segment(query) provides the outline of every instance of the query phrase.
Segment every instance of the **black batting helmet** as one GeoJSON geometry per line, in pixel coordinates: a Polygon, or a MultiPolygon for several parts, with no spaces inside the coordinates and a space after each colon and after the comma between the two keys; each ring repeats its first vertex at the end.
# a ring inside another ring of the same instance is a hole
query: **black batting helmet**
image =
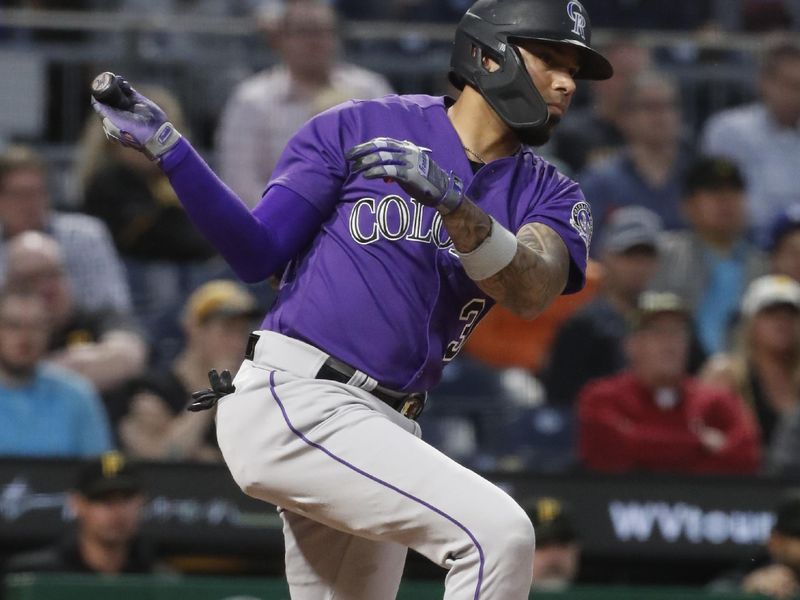
{"type": "Polygon", "coordinates": [[[600,80],[611,78],[614,70],[607,59],[590,47],[591,25],[587,11],[578,0],[478,0],[463,17],[457,29],[451,63],[450,80],[460,90],[468,83],[477,89],[508,126],[515,130],[535,130],[545,126],[548,118],[547,106],[527,72],[514,41],[522,39],[570,45],[580,51],[580,65],[576,78],[600,80]],[[500,70],[490,73],[482,66],[483,56],[489,56],[500,65],[500,70]]]}

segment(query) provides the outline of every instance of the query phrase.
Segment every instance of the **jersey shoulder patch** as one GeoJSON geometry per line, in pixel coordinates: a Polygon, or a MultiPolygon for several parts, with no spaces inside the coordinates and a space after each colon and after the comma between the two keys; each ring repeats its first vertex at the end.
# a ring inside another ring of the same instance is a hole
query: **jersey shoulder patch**
{"type": "Polygon", "coordinates": [[[571,213],[570,224],[584,242],[588,253],[592,238],[593,232],[593,219],[590,205],[585,201],[581,201],[574,204],[571,213]]]}

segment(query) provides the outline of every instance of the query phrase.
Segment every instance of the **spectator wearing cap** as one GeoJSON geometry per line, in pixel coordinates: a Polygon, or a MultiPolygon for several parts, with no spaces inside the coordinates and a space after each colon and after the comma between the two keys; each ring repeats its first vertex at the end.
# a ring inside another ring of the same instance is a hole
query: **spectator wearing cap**
{"type": "Polygon", "coordinates": [[[580,566],[581,549],[572,519],[568,510],[558,499],[548,497],[537,499],[530,512],[536,536],[536,546],[533,567],[533,591],[561,592],[573,585],[577,578],[580,566]]]}
{"type": "Polygon", "coordinates": [[[800,45],[795,41],[786,40],[771,45],[764,54],[759,80],[760,100],[754,103],[725,110],[711,117],[706,123],[701,142],[703,151],[708,154],[726,156],[733,160],[744,174],[747,182],[747,201],[751,223],[758,231],[766,228],[776,213],[798,201],[798,174],[800,170],[800,45]]]}
{"type": "Polygon", "coordinates": [[[109,452],[82,466],[74,490],[69,494],[68,501],[74,515],[76,527],[54,545],[38,551],[11,557],[5,569],[10,572],[65,572],[95,574],[152,573],[158,568],[154,558],[139,536],[141,512],[145,501],[144,489],[139,474],[119,453],[109,452]]]}
{"type": "Polygon", "coordinates": [[[708,382],[738,394],[751,406],[759,424],[765,445],[772,446],[778,426],[782,420],[791,418],[800,406],[800,284],[787,276],[767,275],[752,281],[741,302],[741,319],[732,352],[711,357],[701,377],[708,382]]]}
{"type": "Polygon", "coordinates": [[[678,296],[668,293],[645,292],[641,295],[633,329],[625,342],[630,367],[620,374],[590,382],[580,393],[578,405],[579,455],[587,469],[606,472],[648,471],[682,473],[754,473],[760,465],[760,444],[755,421],[741,398],[730,392],[709,387],[688,375],[686,367],[689,349],[691,321],[688,311],[678,296]]]}
{"type": "Polygon", "coordinates": [[[123,448],[133,457],[155,460],[203,460],[216,461],[221,459],[213,431],[214,409],[197,413],[188,413],[184,410],[191,399],[191,392],[208,387],[208,373],[212,368],[221,371],[227,369],[234,374],[244,358],[246,339],[260,313],[254,296],[237,284],[227,280],[215,280],[201,286],[190,296],[184,309],[183,326],[186,337],[186,344],[167,370],[144,378],[135,385],[129,406],[129,412],[120,422],[119,435],[123,448]]]}
{"type": "Polygon", "coordinates": [[[796,281],[800,282],[800,203],[795,203],[782,211],[774,218],[765,241],[770,260],[770,271],[775,274],[790,276],[796,281]]]}
{"type": "Polygon", "coordinates": [[[646,208],[632,206],[619,209],[613,213],[599,241],[602,275],[600,290],[597,296],[565,322],[558,332],[552,347],[549,363],[541,375],[548,402],[555,404],[573,404],[579,391],[589,380],[617,373],[627,365],[623,343],[640,294],[645,290],[656,271],[659,259],[658,238],[662,230],[660,217],[646,208]]]}
{"type": "Polygon", "coordinates": [[[0,292],[0,455],[43,457],[80,457],[97,455],[111,448],[110,426],[101,401],[89,381],[77,374],[44,361],[48,337],[47,306],[41,298],[31,293],[9,289],[0,292]]]}
{"type": "Polygon", "coordinates": [[[662,240],[662,258],[660,268],[651,285],[652,290],[672,292],[680,296],[695,317],[695,325],[704,350],[710,354],[725,349],[731,322],[736,313],[741,296],[748,283],[767,271],[766,256],[746,238],[747,224],[744,181],[737,167],[726,159],[703,157],[691,166],[684,181],[683,209],[690,226],[690,230],[666,233],[662,240]]]}
{"type": "Polygon", "coordinates": [[[776,600],[787,600],[797,597],[800,592],[800,490],[794,489],[784,493],[776,507],[774,524],[765,545],[763,556],[755,560],[755,568],[751,558],[747,567],[724,575],[710,584],[710,590],[718,592],[740,592],[748,594],[758,594],[776,600]]]}

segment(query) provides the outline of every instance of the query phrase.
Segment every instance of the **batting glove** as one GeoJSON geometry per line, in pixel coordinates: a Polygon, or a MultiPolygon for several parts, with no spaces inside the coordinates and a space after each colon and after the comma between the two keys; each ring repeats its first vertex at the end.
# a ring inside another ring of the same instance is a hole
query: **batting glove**
{"type": "Polygon", "coordinates": [[[195,392],[192,395],[193,402],[188,405],[187,410],[193,412],[197,412],[213,408],[222,397],[235,392],[235,387],[232,382],[232,374],[227,370],[223,370],[221,375],[215,370],[211,370],[208,375],[211,388],[195,392]]]}
{"type": "Polygon", "coordinates": [[[159,160],[180,140],[181,135],[168,120],[163,110],[156,104],[133,89],[124,78],[116,76],[116,83],[122,92],[125,106],[112,106],[99,102],[94,96],[91,101],[93,109],[100,115],[104,131],[107,137],[116,141],[124,146],[133,148],[143,153],[152,160],[159,160]]]}
{"type": "Polygon", "coordinates": [[[452,172],[446,172],[429,157],[430,149],[420,147],[409,141],[400,141],[390,138],[380,137],[354,147],[347,153],[346,159],[351,162],[352,173],[362,173],[366,179],[377,179],[382,178],[388,181],[396,181],[401,188],[422,204],[435,208],[445,215],[457,209],[463,201],[463,181],[452,172]]]}

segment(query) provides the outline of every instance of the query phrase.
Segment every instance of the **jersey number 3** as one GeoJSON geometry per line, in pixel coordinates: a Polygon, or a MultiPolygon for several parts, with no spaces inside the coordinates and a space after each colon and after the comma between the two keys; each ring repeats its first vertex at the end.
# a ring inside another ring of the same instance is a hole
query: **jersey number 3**
{"type": "Polygon", "coordinates": [[[485,299],[476,298],[468,302],[460,311],[459,319],[465,323],[459,338],[448,343],[443,359],[444,362],[450,362],[460,351],[477,324],[478,320],[484,309],[486,303],[485,299]]]}

